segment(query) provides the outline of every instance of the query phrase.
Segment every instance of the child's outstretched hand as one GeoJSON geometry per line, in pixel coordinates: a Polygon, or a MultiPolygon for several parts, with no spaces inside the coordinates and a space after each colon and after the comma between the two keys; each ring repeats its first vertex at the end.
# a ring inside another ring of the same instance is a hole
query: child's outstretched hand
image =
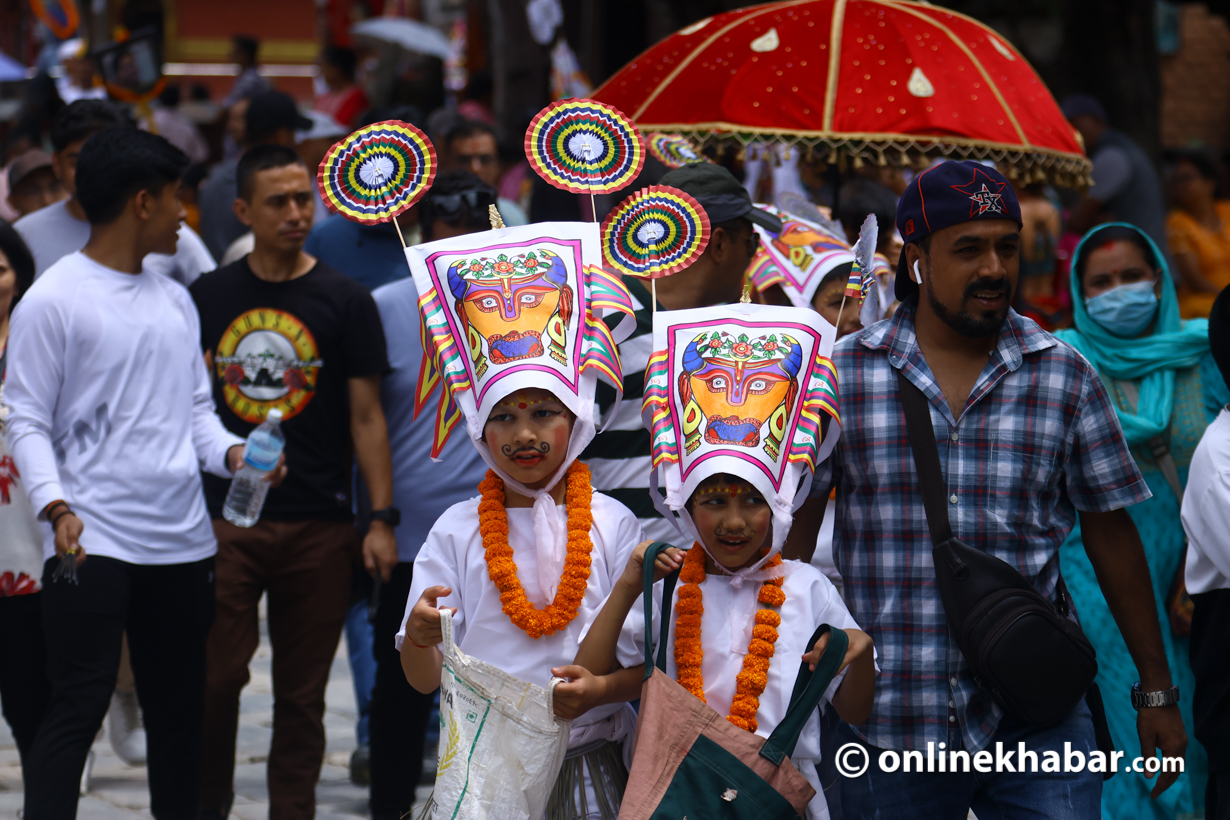
{"type": "MultiPolygon", "coordinates": [[[[446,597],[453,592],[450,588],[439,586],[426,588],[412,609],[405,625],[405,635],[407,640],[421,647],[435,646],[442,642],[441,615],[437,603],[439,598],[446,597]]],[[[453,614],[457,612],[457,607],[450,607],[453,614]]]]}
{"type": "MultiPolygon", "coordinates": [[[[643,587],[643,565],[645,553],[648,547],[653,544],[654,540],[646,540],[639,544],[634,550],[629,560],[621,579],[622,583],[639,593],[643,587]]],[[[659,553],[655,560],[654,569],[654,581],[659,581],[682,566],[684,560],[685,552],[675,547],[671,547],[659,553]]]]}
{"type": "Polygon", "coordinates": [[[557,685],[554,690],[553,698],[554,712],[558,717],[569,720],[576,719],[601,703],[602,697],[606,691],[606,681],[602,677],[593,675],[584,667],[576,665],[567,665],[551,669],[552,676],[565,678],[566,682],[557,685]]]}
{"type": "MultiPolygon", "coordinates": [[[[865,632],[855,629],[845,629],[849,642],[848,649],[838,670],[838,674],[857,658],[871,654],[873,647],[872,639],[865,632]]],[[[814,671],[829,642],[831,633],[826,633],[817,640],[812,650],[802,655],[802,661],[809,663],[809,671],[814,671]]]]}

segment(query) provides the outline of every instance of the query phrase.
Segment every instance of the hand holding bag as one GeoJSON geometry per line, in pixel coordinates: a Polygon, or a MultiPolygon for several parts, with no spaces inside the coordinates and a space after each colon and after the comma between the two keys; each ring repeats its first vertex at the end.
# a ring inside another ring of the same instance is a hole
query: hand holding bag
{"type": "MultiPolygon", "coordinates": [[[[738,728],[665,674],[672,597],[679,570],[664,580],[661,631],[655,668],[653,657],[652,614],[654,560],[668,545],[659,541],[647,548],[644,559],[645,673],[629,785],[618,820],[677,820],[686,816],[698,820],[772,820],[802,817],[816,791],[788,759],[805,724],[837,672],[849,646],[845,632],[835,628],[814,673],[802,663],[784,719],[767,739],[738,728]]],[[[831,628],[823,624],[813,633],[809,646],[831,628]]]]}
{"type": "Polygon", "coordinates": [[[543,815],[568,747],[571,721],[555,718],[551,694],[562,679],[554,678],[547,689],[519,679],[490,664],[464,654],[455,644],[451,610],[441,609],[443,663],[440,696],[441,725],[435,790],[420,818],[444,820],[539,820],[543,815]]]}

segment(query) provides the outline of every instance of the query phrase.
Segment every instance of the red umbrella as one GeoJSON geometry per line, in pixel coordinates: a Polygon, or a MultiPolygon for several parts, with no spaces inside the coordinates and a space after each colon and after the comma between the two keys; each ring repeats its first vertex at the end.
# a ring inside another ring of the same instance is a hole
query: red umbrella
{"type": "Polygon", "coordinates": [[[1046,179],[1065,185],[1086,185],[1091,168],[1076,134],[1026,59],[990,28],[966,16],[939,7],[898,0],[790,0],[720,14],[684,28],[650,48],[605,82],[592,96],[627,112],[642,130],[686,134],[702,141],[725,139],[782,141],[826,148],[830,163],[843,153],[882,164],[891,159],[937,155],[1002,161],[1027,181],[1046,179]]]}

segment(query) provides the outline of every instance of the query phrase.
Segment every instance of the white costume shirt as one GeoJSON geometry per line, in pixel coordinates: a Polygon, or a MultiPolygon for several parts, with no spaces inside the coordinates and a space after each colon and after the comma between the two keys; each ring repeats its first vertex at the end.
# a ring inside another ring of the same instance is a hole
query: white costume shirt
{"type": "Polygon", "coordinates": [[[1190,594],[1230,588],[1230,410],[1224,409],[1207,428],[1192,458],[1182,506],[1181,518],[1189,540],[1185,572],[1186,587],[1190,594]]]}
{"type": "MultiPolygon", "coordinates": [[[[415,560],[412,585],[396,644],[399,651],[405,636],[405,620],[425,589],[434,586],[450,587],[452,594],[439,600],[437,605],[458,607],[453,620],[457,646],[467,654],[494,665],[512,675],[545,688],[550,683],[552,668],[572,664],[585,631],[595,618],[622,573],[634,548],[642,539],[638,521],[624,505],[595,491],[592,497],[591,570],[582,604],[575,619],[563,630],[534,640],[512,622],[503,611],[499,592],[490,579],[479,524],[477,498],[454,504],[437,520],[415,560]]],[[[548,603],[539,585],[532,508],[508,508],[509,540],[520,581],[531,604],[542,610],[548,603]]],[[[618,741],[630,735],[636,720],[629,704],[611,704],[593,709],[573,722],[569,746],[574,747],[602,739],[618,741]]],[[[562,564],[553,575],[562,575],[562,564]]]]}
{"type": "MultiPolygon", "coordinates": [[[[797,561],[785,561],[786,573],[782,589],[787,599],[780,609],[781,623],[768,673],[768,681],[757,714],[757,735],[767,738],[785,716],[791,694],[811,635],[821,623],[844,629],[859,629],[832,583],[815,568],[797,561]]],[[[709,574],[700,586],[703,596],[701,639],[704,652],[702,665],[706,703],[723,716],[728,716],[751,637],[761,583],[746,580],[739,589],[734,587],[729,576],[709,574]]],[[[819,714],[814,711],[804,727],[790,760],[818,792],[808,807],[807,820],[826,820],[829,814],[815,766],[821,758],[819,714]]],[[[624,625],[619,642],[618,661],[626,667],[644,663],[644,604],[639,598],[624,625]]],[[[674,603],[678,599],[679,583],[671,605],[671,624],[667,654],[667,673],[673,680],[678,675],[674,657],[675,628],[674,603]]],[[[830,701],[845,676],[844,670],[827,688],[824,701],[830,701]]]]}

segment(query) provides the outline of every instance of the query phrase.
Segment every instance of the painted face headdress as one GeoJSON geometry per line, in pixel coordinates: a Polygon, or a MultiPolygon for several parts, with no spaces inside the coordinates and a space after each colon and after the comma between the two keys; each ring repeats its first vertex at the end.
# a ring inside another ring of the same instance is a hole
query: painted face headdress
{"type": "Polygon", "coordinates": [[[654,352],[647,367],[643,419],[652,436],[655,506],[686,535],[704,545],[685,504],[702,480],[724,472],[746,480],[760,491],[773,509],[771,551],[753,566],[732,574],[745,575],[758,571],[784,544],[794,510],[806,497],[816,465],[830,454],[839,434],[837,380],[830,357],[837,332],[814,310],[750,304],[739,304],[657,313],[654,318],[654,352]]]}
{"type": "Polygon", "coordinates": [[[754,226],[760,237],[759,247],[747,272],[757,292],[761,292],[774,285],[780,285],[795,307],[810,308],[817,289],[826,275],[839,265],[853,262],[855,257],[850,245],[834,231],[820,223],[801,218],[778,208],[766,205],[756,206],[782,219],[782,231],[776,235],[759,226],[754,226]]]}
{"type": "Polygon", "coordinates": [[[533,499],[540,586],[552,598],[566,551],[566,522],[549,493],[595,434],[595,391],[598,378],[607,381],[621,398],[621,369],[616,340],[599,317],[611,311],[632,314],[631,297],[619,278],[602,270],[598,224],[570,223],[543,223],[495,230],[410,247],[405,251],[420,295],[424,357],[416,393],[416,416],[442,380],[445,386],[438,403],[432,457],[437,458],[452,429],[464,419],[470,438],[486,462],[514,491],[533,499]],[[482,433],[493,407],[519,390],[534,388],[550,391],[576,418],[565,459],[545,489],[532,490],[516,481],[498,466],[482,433]]]}

